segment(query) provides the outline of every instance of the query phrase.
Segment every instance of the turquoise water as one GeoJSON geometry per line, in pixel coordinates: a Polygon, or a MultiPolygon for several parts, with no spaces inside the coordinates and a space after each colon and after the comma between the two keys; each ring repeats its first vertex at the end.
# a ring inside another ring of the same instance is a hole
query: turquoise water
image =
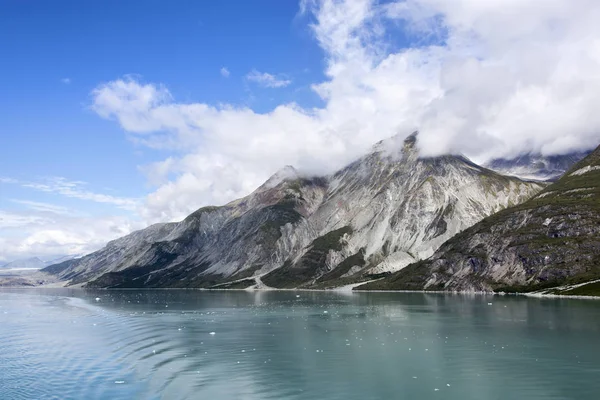
{"type": "Polygon", "coordinates": [[[0,290],[0,398],[8,399],[370,399],[600,399],[600,301],[536,299],[508,296],[459,296],[435,294],[307,292],[104,291],[62,290],[0,290]]]}

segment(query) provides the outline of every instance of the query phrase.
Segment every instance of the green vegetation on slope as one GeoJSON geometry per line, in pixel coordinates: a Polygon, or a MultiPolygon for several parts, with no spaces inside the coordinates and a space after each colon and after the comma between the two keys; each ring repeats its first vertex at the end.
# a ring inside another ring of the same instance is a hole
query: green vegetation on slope
{"type": "Polygon", "coordinates": [[[596,282],[585,285],[569,290],[561,292],[560,294],[565,295],[589,296],[600,296],[600,282],[596,282]]]}

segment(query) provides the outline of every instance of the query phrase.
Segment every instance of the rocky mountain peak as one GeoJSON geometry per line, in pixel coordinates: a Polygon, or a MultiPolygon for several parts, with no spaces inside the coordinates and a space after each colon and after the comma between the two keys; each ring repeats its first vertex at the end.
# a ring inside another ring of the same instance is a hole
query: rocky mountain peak
{"type": "Polygon", "coordinates": [[[298,179],[300,176],[298,172],[294,167],[290,165],[286,165],[270,177],[258,190],[266,190],[271,189],[281,184],[282,182],[287,181],[298,179]]]}
{"type": "Polygon", "coordinates": [[[418,159],[418,150],[416,145],[418,132],[416,131],[408,136],[404,136],[404,134],[398,133],[393,136],[378,142],[373,146],[371,152],[363,159],[369,159],[374,157],[377,159],[391,159],[392,161],[407,160],[407,159],[414,160],[418,159]]]}
{"type": "Polygon", "coordinates": [[[418,131],[414,132],[404,139],[404,149],[405,151],[409,151],[415,149],[417,141],[418,133],[418,131]]]}

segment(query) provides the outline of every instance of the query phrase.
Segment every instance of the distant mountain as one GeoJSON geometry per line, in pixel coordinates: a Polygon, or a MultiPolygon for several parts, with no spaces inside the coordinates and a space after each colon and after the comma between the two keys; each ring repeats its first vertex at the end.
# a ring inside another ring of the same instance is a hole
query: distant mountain
{"type": "Polygon", "coordinates": [[[250,195],[220,207],[203,207],[178,223],[158,224],[110,242],[103,249],[80,258],[53,265],[43,270],[75,285],[98,287],[274,287],[281,288],[304,287],[329,287],[364,280],[382,273],[398,270],[415,261],[429,257],[449,238],[499,210],[525,201],[543,189],[544,184],[503,176],[459,156],[420,158],[416,146],[416,134],[406,138],[394,137],[376,144],[368,154],[332,175],[321,177],[304,177],[291,166],[281,170],[250,195]]]}
{"type": "Polygon", "coordinates": [[[21,259],[6,263],[0,263],[0,268],[13,269],[40,269],[50,265],[60,263],[65,261],[79,258],[83,256],[83,254],[74,254],[72,255],[67,255],[53,256],[45,261],[38,257],[32,257],[24,259],[21,259]]]}
{"type": "Polygon", "coordinates": [[[64,262],[65,261],[81,258],[84,254],[72,254],[70,255],[65,255],[55,256],[46,261],[44,261],[45,265],[47,266],[64,262]]]}
{"type": "Polygon", "coordinates": [[[43,268],[48,265],[37,257],[33,257],[31,258],[17,260],[10,262],[6,264],[1,267],[3,269],[39,269],[43,268]]]}
{"type": "Polygon", "coordinates": [[[537,154],[525,154],[512,159],[495,159],[485,164],[486,167],[502,174],[516,176],[525,179],[533,179],[545,181],[555,181],[576,163],[581,160],[591,152],[587,151],[585,152],[576,152],[563,155],[545,156],[537,154]]]}
{"type": "Polygon", "coordinates": [[[506,209],[483,220],[449,240],[431,258],[413,264],[383,280],[364,285],[359,289],[380,289],[488,291],[506,291],[529,292],[539,290],[547,293],[568,294],[600,294],[600,266],[600,147],[576,164],[556,182],[525,203],[506,209]]]}

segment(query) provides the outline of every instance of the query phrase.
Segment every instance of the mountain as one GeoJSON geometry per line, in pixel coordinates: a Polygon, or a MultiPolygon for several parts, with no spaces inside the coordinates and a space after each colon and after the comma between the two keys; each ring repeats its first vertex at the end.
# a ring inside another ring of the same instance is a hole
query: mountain
{"type": "Polygon", "coordinates": [[[362,286],[360,289],[380,289],[494,291],[526,292],[537,291],[558,294],[600,294],[600,284],[594,281],[600,279],[600,147],[573,166],[564,176],[527,202],[504,210],[485,219],[447,241],[430,259],[415,263],[385,279],[362,286]]]}
{"type": "Polygon", "coordinates": [[[32,257],[24,259],[17,260],[10,262],[0,264],[0,268],[13,269],[41,269],[48,266],[59,263],[69,260],[79,258],[83,256],[83,254],[77,254],[73,255],[68,255],[54,256],[49,259],[45,259],[46,261],[43,260],[38,257],[32,257]]]}
{"type": "Polygon", "coordinates": [[[71,254],[67,255],[54,256],[50,259],[44,262],[45,266],[49,266],[55,264],[61,263],[70,260],[79,258],[83,256],[85,254],[71,254]]]}
{"type": "Polygon", "coordinates": [[[574,152],[563,155],[543,156],[539,154],[527,154],[521,155],[512,159],[493,159],[483,166],[505,175],[517,176],[523,179],[532,179],[546,181],[555,181],[574,165],[590,153],[588,150],[587,152],[574,152]]]}
{"type": "Polygon", "coordinates": [[[36,257],[31,258],[16,260],[8,263],[4,265],[0,268],[5,269],[39,269],[44,268],[47,264],[43,262],[43,261],[36,257]]]}
{"type": "Polygon", "coordinates": [[[414,133],[405,140],[397,136],[376,144],[371,152],[334,174],[323,177],[305,177],[289,166],[277,173],[250,195],[220,207],[203,207],[178,223],[158,224],[110,242],[102,249],[81,258],[50,266],[44,270],[74,285],[97,287],[202,287],[241,288],[250,286],[286,288],[301,287],[330,287],[364,280],[378,274],[396,271],[415,261],[429,257],[446,240],[489,215],[509,206],[523,202],[542,190],[545,184],[504,176],[476,165],[460,155],[420,159],[416,146],[417,137],[414,133]]]}

